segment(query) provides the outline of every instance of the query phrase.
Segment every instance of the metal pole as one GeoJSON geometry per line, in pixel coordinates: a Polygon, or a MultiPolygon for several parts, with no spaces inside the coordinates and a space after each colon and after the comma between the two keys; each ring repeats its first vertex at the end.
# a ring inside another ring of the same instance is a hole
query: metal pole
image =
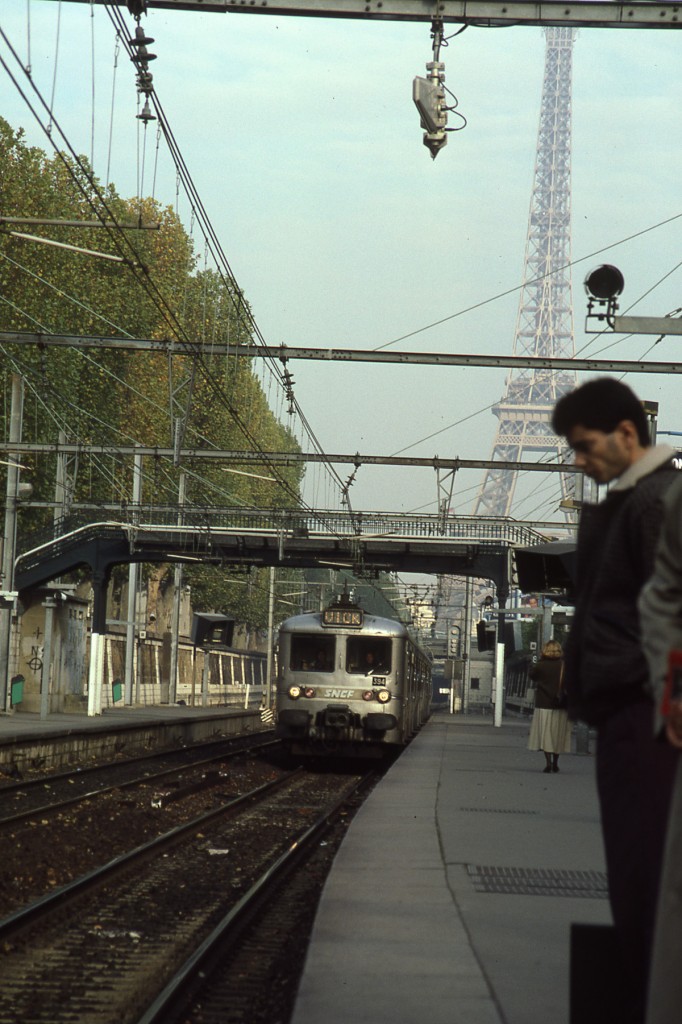
{"type": "Polygon", "coordinates": [[[42,604],[45,610],[45,627],[43,651],[43,659],[41,675],[41,687],[40,717],[43,721],[48,717],[50,702],[50,687],[52,652],[52,644],[54,612],[57,603],[54,597],[47,597],[42,604]]]}
{"type": "Polygon", "coordinates": [[[270,567],[270,580],[268,619],[267,654],[266,671],[266,684],[265,705],[269,709],[272,705],[272,677],[274,629],[274,606],[275,584],[276,571],[274,567],[270,567]]]}
{"type": "MultiPolygon", "coordinates": [[[[126,625],[125,689],[124,703],[132,706],[133,700],[134,667],[137,613],[138,565],[132,561],[129,565],[128,595],[126,625]]],[[[142,457],[139,453],[134,456],[133,479],[133,510],[132,521],[137,522],[139,518],[139,509],[141,497],[142,467],[142,457]]]]}
{"type": "MultiPolygon", "coordinates": [[[[179,635],[183,572],[182,562],[175,565],[174,576],[174,599],[171,630],[171,647],[170,670],[169,701],[172,704],[176,702],[177,692],[179,653],[179,635]]],[[[184,471],[180,473],[178,504],[179,504],[177,524],[182,526],[186,492],[186,476],[184,471]]]]}
{"type": "Polygon", "coordinates": [[[543,604],[542,611],[542,642],[541,647],[551,639],[553,630],[552,623],[552,607],[546,604],[543,604]]]}
{"type": "Polygon", "coordinates": [[[192,669],[191,695],[190,698],[190,706],[195,707],[196,682],[196,672],[197,650],[196,644],[193,648],[192,669]]]}
{"type": "MultiPolygon", "coordinates": [[[[19,470],[15,455],[8,459],[2,562],[2,574],[1,587],[3,591],[14,592],[14,568],[16,549],[16,531],[19,470]]],[[[13,607],[0,607],[0,701],[2,710],[7,710],[10,705],[10,678],[12,623],[13,607]]],[[[16,374],[12,374],[12,383],[9,443],[21,441],[23,416],[24,386],[23,378],[16,374]]]]}
{"type": "Polygon", "coordinates": [[[208,648],[204,646],[203,650],[204,658],[202,676],[201,705],[203,707],[208,707],[208,697],[210,666],[210,654],[208,648]]]}
{"type": "Polygon", "coordinates": [[[463,714],[468,714],[470,695],[471,665],[470,652],[471,654],[471,628],[472,596],[473,582],[471,578],[467,576],[465,587],[464,624],[463,665],[463,714]]]}
{"type": "Polygon", "coordinates": [[[450,683],[448,703],[449,703],[449,714],[453,715],[454,711],[455,682],[454,677],[454,661],[451,655],[450,646],[451,648],[450,639],[451,620],[446,617],[446,664],[450,664],[450,683]]]}
{"type": "Polygon", "coordinates": [[[505,637],[505,615],[504,611],[509,597],[509,581],[511,577],[511,556],[508,551],[507,558],[506,573],[504,579],[497,582],[496,589],[498,604],[497,627],[496,631],[497,639],[495,655],[496,700],[494,726],[501,727],[504,708],[505,637]]]}
{"type": "Polygon", "coordinates": [[[500,727],[502,722],[504,695],[504,658],[505,648],[504,643],[497,643],[495,650],[495,696],[494,727],[500,727]]]}
{"type": "MultiPolygon", "coordinates": [[[[55,482],[55,507],[53,513],[53,523],[55,527],[55,537],[57,534],[56,527],[59,519],[65,515],[66,495],[66,474],[65,465],[66,457],[65,453],[61,452],[57,456],[57,462],[55,482]]],[[[60,429],[59,434],[59,444],[62,445],[66,442],[66,432],[60,429]]]]}
{"type": "Polygon", "coordinates": [[[101,714],[101,683],[98,676],[100,661],[99,654],[102,643],[102,635],[93,628],[91,633],[90,658],[88,684],[88,716],[92,717],[101,714]]]}
{"type": "Polygon", "coordinates": [[[93,601],[88,688],[88,717],[102,714],[102,679],[104,664],[104,635],[106,631],[106,609],[109,575],[109,568],[105,566],[94,569],[92,580],[93,592],[93,601]]]}

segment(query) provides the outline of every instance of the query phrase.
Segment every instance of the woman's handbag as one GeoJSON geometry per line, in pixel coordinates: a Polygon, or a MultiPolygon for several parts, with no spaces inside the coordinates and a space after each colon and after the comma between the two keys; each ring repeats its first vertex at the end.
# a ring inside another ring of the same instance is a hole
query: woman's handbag
{"type": "Polygon", "coordinates": [[[559,684],[558,685],[556,697],[556,709],[565,709],[567,706],[567,694],[564,685],[564,665],[562,661],[561,667],[559,684]]]}

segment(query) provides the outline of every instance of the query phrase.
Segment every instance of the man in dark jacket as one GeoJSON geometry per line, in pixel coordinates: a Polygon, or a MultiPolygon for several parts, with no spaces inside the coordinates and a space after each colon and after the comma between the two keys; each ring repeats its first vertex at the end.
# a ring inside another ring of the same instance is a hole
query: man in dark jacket
{"type": "MultiPolygon", "coordinates": [[[[643,632],[643,646],[649,665],[656,709],[655,735],[663,742],[669,742],[677,751],[682,751],[682,695],[668,670],[670,652],[682,652],[682,472],[667,492],[664,501],[664,519],[653,573],[640,595],[639,606],[643,632]],[[670,692],[666,693],[666,683],[670,683],[670,692]]],[[[650,976],[647,1024],[668,1024],[680,1020],[682,1003],[682,974],[679,968],[679,942],[682,928],[682,759],[678,753],[678,766],[669,815],[666,848],[662,871],[650,976]]]]}
{"type": "Polygon", "coordinates": [[[576,611],[565,653],[565,680],[571,717],[595,726],[597,731],[596,770],[612,912],[624,957],[623,983],[631,986],[632,1023],[644,1021],[647,979],[668,810],[675,770],[675,751],[653,740],[653,705],[646,661],[641,645],[637,599],[653,568],[654,554],[662,519],[662,498],[678,472],[672,460],[675,451],[667,446],[651,447],[645,409],[630,388],[615,379],[603,378],[590,381],[559,399],[551,422],[556,433],[564,436],[575,453],[575,465],[599,484],[613,484],[603,502],[583,507],[579,524],[576,563],[576,611]]]}

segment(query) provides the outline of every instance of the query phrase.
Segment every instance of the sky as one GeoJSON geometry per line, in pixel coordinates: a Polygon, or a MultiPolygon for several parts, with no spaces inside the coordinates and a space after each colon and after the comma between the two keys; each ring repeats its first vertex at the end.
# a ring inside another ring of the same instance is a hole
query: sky
{"type": "MultiPolygon", "coordinates": [[[[155,88],[209,217],[267,344],[511,355],[521,283],[537,140],[545,46],[541,27],[468,28],[441,50],[447,84],[467,121],[433,160],[424,147],[411,84],[431,57],[430,26],[385,22],[151,10],[141,21],[158,57],[150,66],[155,88]]],[[[572,271],[576,352],[585,356],[640,360],[656,338],[586,335],[584,277],[599,262],[615,263],[625,276],[620,312],[660,317],[682,306],[681,37],[675,30],[579,29],[573,52],[572,271]]],[[[497,423],[489,407],[503,396],[507,370],[470,367],[381,366],[297,361],[290,364],[297,399],[326,452],[490,459],[497,423]]],[[[114,34],[105,9],[55,0],[3,0],[0,24],[46,97],[54,91],[54,112],[76,150],[92,158],[96,175],[111,178],[123,195],[136,195],[139,171],[134,68],[121,50],[112,105],[114,34]]],[[[354,509],[436,512],[436,475],[433,469],[361,467],[349,492],[354,509]]],[[[515,518],[559,521],[558,477],[532,473],[519,482],[515,518]]],[[[659,430],[682,431],[678,376],[629,375],[626,380],[642,398],[660,402],[659,430]]],[[[49,145],[9,78],[0,66],[0,113],[34,145],[49,145]]],[[[191,216],[167,155],[159,150],[155,198],[175,207],[188,228],[191,216]]],[[[307,469],[304,496],[314,506],[339,508],[339,493],[321,470],[307,469]]],[[[462,470],[455,481],[452,510],[470,515],[483,472],[462,470]]],[[[673,337],[656,344],[649,358],[675,362],[682,339],[673,337]]],[[[151,157],[145,157],[144,193],[151,191],[151,157]]],[[[352,467],[336,467],[344,479],[352,467]]]]}

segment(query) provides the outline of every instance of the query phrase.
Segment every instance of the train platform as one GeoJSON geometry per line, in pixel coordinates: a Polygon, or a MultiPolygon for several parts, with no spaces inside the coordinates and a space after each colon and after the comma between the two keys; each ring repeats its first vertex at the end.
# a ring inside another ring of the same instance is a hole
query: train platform
{"type": "Polygon", "coordinates": [[[544,755],[526,750],[530,721],[506,718],[497,729],[490,718],[434,715],[375,789],[354,818],[339,851],[321,897],[291,1024],[490,1024],[569,1024],[569,973],[572,924],[609,926],[610,918],[592,755],[561,755],[558,774],[543,774],[544,755]]]}
{"type": "Polygon", "coordinates": [[[0,771],[29,771],[33,768],[60,767],[76,759],[101,758],[122,753],[130,756],[157,748],[188,745],[214,738],[259,732],[271,727],[262,722],[259,710],[220,706],[206,707],[167,704],[150,706],[132,705],[108,708],[101,715],[91,716],[80,713],[54,713],[42,718],[39,714],[16,712],[0,715],[0,771]]]}

